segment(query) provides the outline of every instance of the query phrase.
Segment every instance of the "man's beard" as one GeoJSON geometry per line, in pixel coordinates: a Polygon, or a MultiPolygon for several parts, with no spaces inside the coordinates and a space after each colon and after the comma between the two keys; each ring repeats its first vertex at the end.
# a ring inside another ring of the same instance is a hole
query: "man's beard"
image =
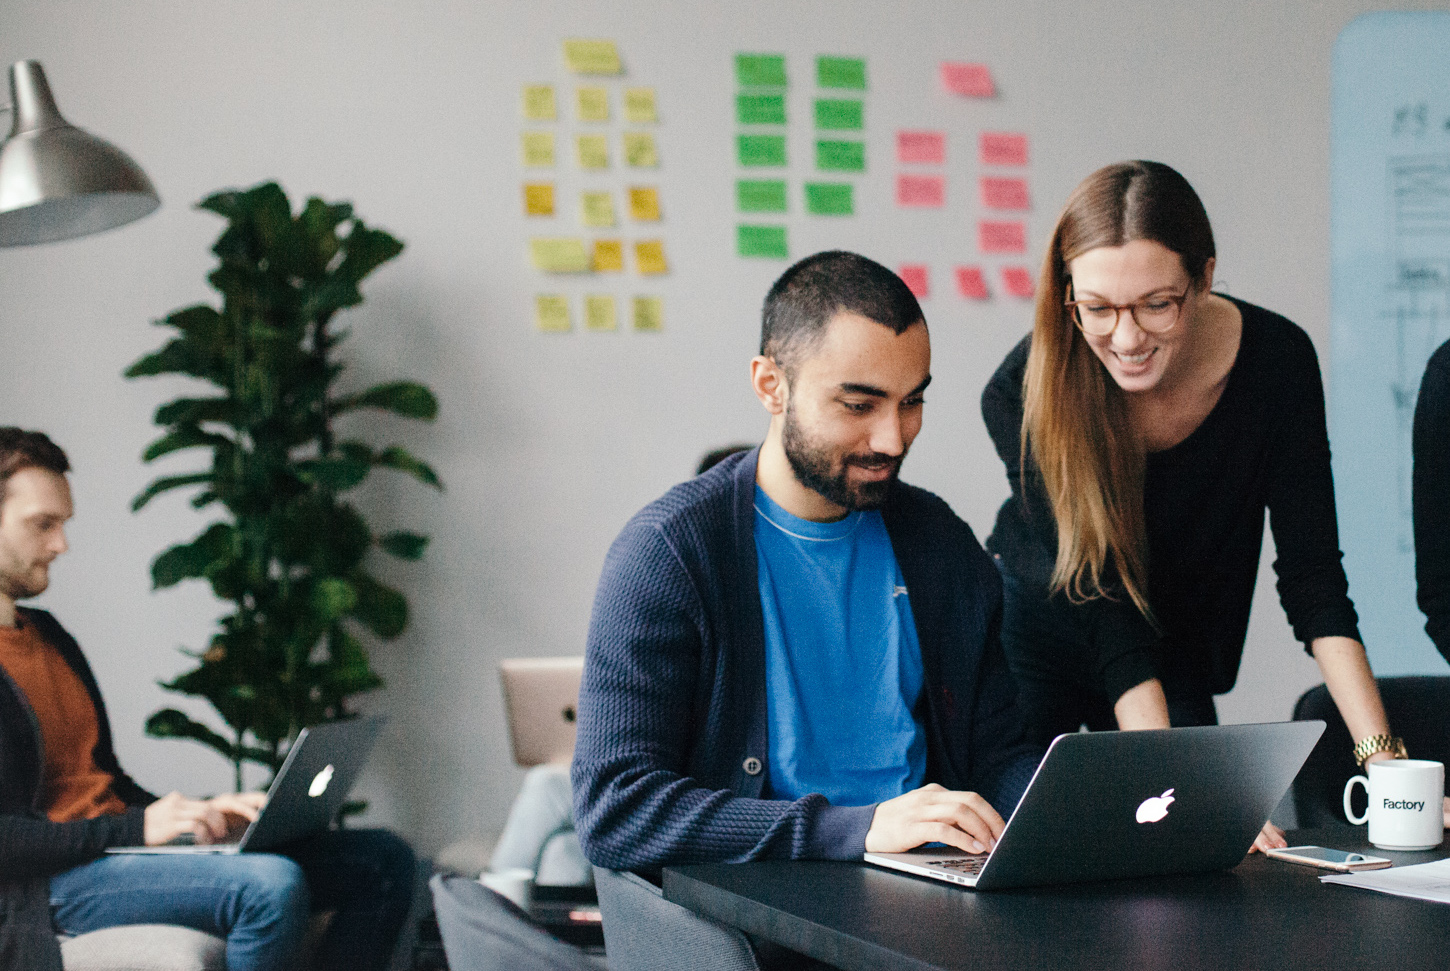
{"type": "Polygon", "coordinates": [[[903,456],[891,456],[879,453],[844,457],[809,441],[795,419],[793,412],[787,408],[782,437],[783,449],[798,481],[831,502],[850,511],[876,509],[884,503],[898,476],[903,456]],[[848,473],[852,466],[873,469],[891,466],[891,474],[885,479],[851,484],[848,473]]]}
{"type": "Polygon", "coordinates": [[[49,587],[48,570],[42,571],[39,577],[31,577],[31,570],[24,573],[11,573],[0,570],[0,593],[13,601],[39,596],[49,587]]]}

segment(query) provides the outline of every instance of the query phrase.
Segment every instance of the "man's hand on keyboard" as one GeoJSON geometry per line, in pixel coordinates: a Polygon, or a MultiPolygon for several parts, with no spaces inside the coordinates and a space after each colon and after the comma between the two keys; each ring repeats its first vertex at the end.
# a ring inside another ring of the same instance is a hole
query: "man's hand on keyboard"
{"type": "Polygon", "coordinates": [[[934,783],[878,804],[864,846],[868,852],[902,852],[927,843],[940,842],[968,852],[979,853],[990,851],[1005,828],[1005,822],[986,800],[976,793],[951,791],[934,783]]]}
{"type": "Polygon", "coordinates": [[[173,791],[145,809],[144,839],[147,846],[165,845],[184,833],[191,833],[196,844],[220,843],[255,818],[267,799],[265,793],[226,794],[207,800],[191,799],[173,791]]]}

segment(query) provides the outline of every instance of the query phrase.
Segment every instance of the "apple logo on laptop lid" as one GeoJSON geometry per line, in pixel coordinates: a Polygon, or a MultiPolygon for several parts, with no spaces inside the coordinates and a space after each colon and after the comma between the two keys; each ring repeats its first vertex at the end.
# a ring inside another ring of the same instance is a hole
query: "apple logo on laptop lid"
{"type": "MultiPolygon", "coordinates": [[[[310,785],[308,795],[314,798],[321,796],[327,788],[334,774],[334,768],[333,764],[328,764],[315,776],[310,785]]],[[[1142,812],[1140,807],[1140,822],[1142,812]]]]}
{"type": "Polygon", "coordinates": [[[1136,821],[1141,824],[1146,823],[1155,823],[1166,817],[1169,805],[1176,800],[1173,795],[1174,788],[1170,788],[1160,795],[1148,798],[1141,803],[1136,812],[1136,821]]]}

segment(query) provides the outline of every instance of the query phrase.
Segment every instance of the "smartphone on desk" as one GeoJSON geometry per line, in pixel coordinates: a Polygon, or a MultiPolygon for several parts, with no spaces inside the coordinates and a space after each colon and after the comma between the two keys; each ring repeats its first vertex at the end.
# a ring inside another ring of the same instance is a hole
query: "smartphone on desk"
{"type": "Polygon", "coordinates": [[[1390,859],[1319,846],[1293,846],[1285,848],[1268,850],[1265,855],[1290,862],[1342,872],[1379,869],[1390,867],[1394,864],[1390,859]]]}

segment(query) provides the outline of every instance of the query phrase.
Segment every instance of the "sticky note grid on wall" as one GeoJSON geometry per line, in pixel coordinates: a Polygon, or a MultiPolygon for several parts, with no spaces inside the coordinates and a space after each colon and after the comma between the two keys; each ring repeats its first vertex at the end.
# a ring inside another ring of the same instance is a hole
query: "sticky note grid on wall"
{"type": "Polygon", "coordinates": [[[535,280],[533,324],[540,333],[617,333],[625,329],[655,334],[665,329],[664,296],[651,290],[669,273],[668,203],[657,179],[664,157],[658,137],[661,115],[655,87],[637,85],[616,42],[603,38],[571,38],[562,40],[560,64],[521,88],[520,160],[524,175],[521,195],[526,231],[524,253],[535,280]]]}

